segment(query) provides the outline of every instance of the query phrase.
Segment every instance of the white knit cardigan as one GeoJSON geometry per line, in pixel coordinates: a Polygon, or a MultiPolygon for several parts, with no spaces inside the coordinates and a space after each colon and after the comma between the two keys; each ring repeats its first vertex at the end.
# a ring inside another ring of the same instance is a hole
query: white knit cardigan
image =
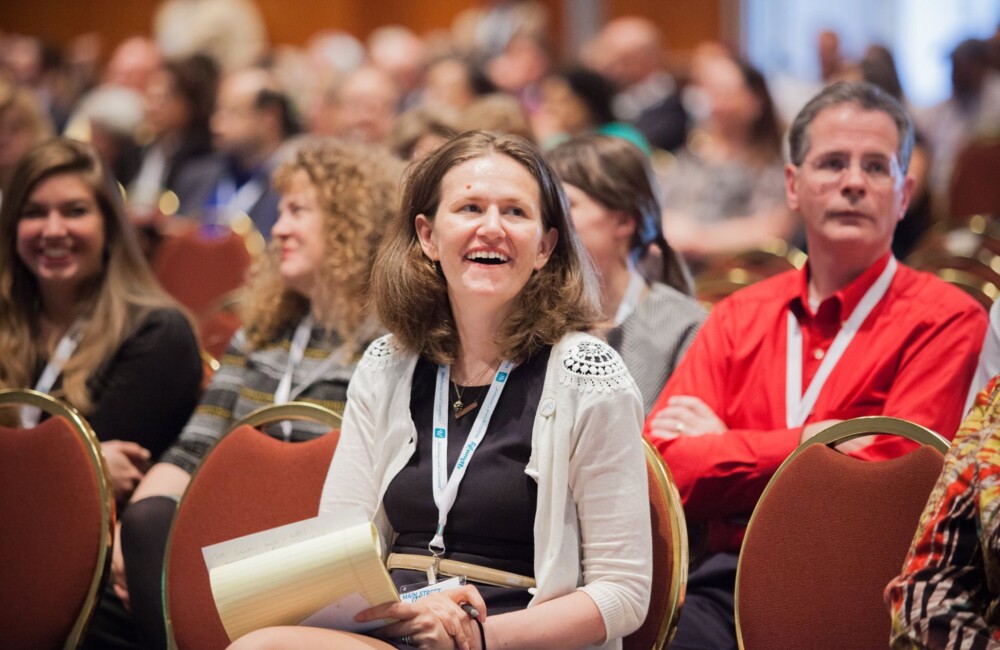
{"type": "MultiPolygon", "coordinates": [[[[621,648],[621,638],[641,626],[647,611],[651,581],[651,531],[646,468],[641,440],[643,413],[640,393],[617,353],[604,343],[583,333],[567,334],[552,350],[532,432],[532,452],[525,470],[538,484],[534,529],[536,590],[528,607],[581,589],[598,605],[608,633],[604,648],[621,648]]],[[[385,543],[394,538],[381,502],[388,485],[414,453],[416,433],[409,409],[413,372],[418,357],[397,349],[390,334],[374,342],[367,350],[349,386],[340,441],[322,492],[320,512],[340,517],[345,525],[374,520],[385,543]]]]}

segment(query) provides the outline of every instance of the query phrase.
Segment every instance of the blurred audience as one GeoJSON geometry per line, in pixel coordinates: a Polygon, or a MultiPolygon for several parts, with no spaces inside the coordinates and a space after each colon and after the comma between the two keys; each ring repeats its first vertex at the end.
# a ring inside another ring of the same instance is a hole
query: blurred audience
{"type": "Polygon", "coordinates": [[[697,67],[694,81],[707,103],[707,114],[691,135],[689,143],[663,177],[664,203],[663,228],[671,244],[689,260],[697,264],[709,256],[735,253],[761,246],[774,240],[794,240],[797,224],[785,204],[781,147],[781,131],[765,81],[761,73],[747,63],[714,54],[697,67]]]}
{"type": "Polygon", "coordinates": [[[529,140],[534,140],[534,134],[528,117],[519,101],[510,94],[499,92],[495,92],[483,96],[475,100],[458,116],[458,131],[478,130],[493,131],[524,137],[529,140]]]}
{"type": "Polygon", "coordinates": [[[154,18],[153,30],[157,44],[164,57],[177,58],[199,54],[208,55],[227,73],[259,63],[266,52],[268,41],[263,18],[257,5],[251,0],[164,0],[158,5],[154,18]]]}
{"type": "Polygon", "coordinates": [[[146,89],[146,128],[151,139],[142,152],[140,165],[135,176],[128,184],[128,198],[133,217],[147,218],[161,208],[161,196],[165,191],[174,192],[173,209],[190,205],[196,197],[181,193],[193,188],[180,186],[179,181],[188,166],[201,164],[212,152],[212,136],[210,126],[218,83],[218,72],[212,60],[202,54],[183,59],[166,61],[152,74],[146,89]]]}
{"type": "Polygon", "coordinates": [[[956,159],[966,145],[978,138],[1000,133],[1000,72],[991,68],[989,47],[984,40],[968,39],[958,44],[951,53],[952,71],[952,96],[918,116],[919,125],[929,144],[933,158],[930,181],[933,195],[940,206],[947,206],[947,192],[956,159]]]}
{"type": "Polygon", "coordinates": [[[39,143],[53,135],[53,128],[48,116],[34,94],[28,89],[11,82],[0,79],[0,202],[7,190],[15,168],[24,154],[39,143]]]}
{"type": "Polygon", "coordinates": [[[638,16],[627,16],[611,20],[587,47],[588,60],[595,69],[604,74],[616,84],[618,91],[613,104],[616,117],[620,120],[634,124],[653,147],[674,151],[684,144],[687,136],[688,118],[681,102],[678,84],[665,66],[661,31],[652,21],[638,16]]]}
{"type": "Polygon", "coordinates": [[[327,135],[369,144],[379,144],[384,142],[388,136],[395,118],[400,99],[400,91],[392,77],[381,69],[367,66],[348,73],[327,94],[322,103],[319,114],[314,116],[313,133],[319,135],[327,135]]]}
{"type": "Polygon", "coordinates": [[[543,148],[550,148],[571,137],[592,132],[619,137],[628,140],[647,154],[651,153],[650,145],[634,126],[616,120],[612,108],[615,91],[610,81],[601,74],[580,66],[573,66],[555,71],[544,78],[541,85],[541,106],[532,119],[535,136],[543,148]]]}
{"type": "Polygon", "coordinates": [[[299,131],[299,124],[288,99],[278,88],[272,76],[262,69],[252,68],[228,74],[221,81],[216,105],[210,122],[214,145],[218,153],[214,157],[185,166],[176,179],[176,194],[188,198],[180,207],[180,214],[199,218],[203,224],[228,224],[240,214],[247,214],[261,233],[267,238],[277,218],[279,194],[271,185],[270,176],[281,160],[283,153],[282,145],[299,131]]]}

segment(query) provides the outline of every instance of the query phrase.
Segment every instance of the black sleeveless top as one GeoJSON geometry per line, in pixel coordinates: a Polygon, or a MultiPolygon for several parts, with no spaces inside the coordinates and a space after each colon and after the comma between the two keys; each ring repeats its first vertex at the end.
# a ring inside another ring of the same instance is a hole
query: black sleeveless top
{"type": "MultiPolygon", "coordinates": [[[[446,550],[444,557],[528,576],[533,576],[534,552],[533,528],[537,501],[537,483],[523,472],[530,457],[533,422],[543,387],[550,348],[546,347],[513,370],[498,401],[485,436],[470,462],[449,515],[444,535],[446,550]]],[[[415,452],[389,485],[383,499],[385,511],[397,536],[391,552],[429,555],[428,546],[437,524],[438,512],[432,493],[432,422],[437,366],[421,357],[415,367],[411,392],[410,411],[417,433],[415,452]]],[[[457,420],[449,407],[448,438],[448,469],[450,474],[479,412],[478,407],[457,420]]],[[[505,609],[522,609],[531,598],[525,589],[479,587],[492,613],[505,609]]],[[[424,572],[393,570],[392,575],[397,587],[427,580],[424,572]]],[[[462,393],[464,404],[483,403],[487,386],[464,387],[462,393]]],[[[453,384],[449,388],[448,405],[457,398],[453,384]]]]}

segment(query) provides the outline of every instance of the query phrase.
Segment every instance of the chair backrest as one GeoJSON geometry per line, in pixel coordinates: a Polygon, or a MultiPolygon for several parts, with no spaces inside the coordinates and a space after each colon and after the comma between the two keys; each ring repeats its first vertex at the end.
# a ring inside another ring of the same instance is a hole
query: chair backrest
{"type": "Polygon", "coordinates": [[[865,417],[839,423],[799,446],[772,477],[752,515],[740,555],[736,585],[736,617],[739,646],[746,649],[814,648],[867,649],[888,646],[890,619],[881,599],[884,587],[900,570],[928,497],[940,473],[949,442],[927,429],[895,418],[865,417]],[[872,433],[896,434],[915,440],[923,446],[892,460],[868,462],[849,457],[831,448],[836,444],[872,433]]]}
{"type": "Polygon", "coordinates": [[[623,650],[660,650],[668,645],[676,629],[679,611],[684,598],[688,567],[688,553],[686,524],[679,494],[668,469],[659,453],[644,439],[648,476],[653,538],[653,575],[650,604],[645,622],[639,629],[623,639],[623,650]]]}
{"type": "Polygon", "coordinates": [[[159,282],[167,292],[196,315],[200,317],[203,312],[224,295],[242,286],[253,258],[245,235],[225,226],[214,226],[209,229],[202,227],[194,227],[164,239],[157,249],[153,262],[153,270],[159,282]]]}
{"type": "Polygon", "coordinates": [[[1000,185],[996,181],[996,171],[1000,166],[1000,139],[973,141],[958,155],[952,175],[948,192],[950,218],[959,219],[976,214],[1000,214],[1000,185]]]}
{"type": "Polygon", "coordinates": [[[94,432],[75,410],[56,399],[34,390],[0,390],[0,408],[27,406],[37,407],[52,416],[31,429],[0,427],[0,604],[0,648],[74,648],[79,645],[106,579],[114,526],[114,501],[107,470],[94,432]]]}
{"type": "Polygon", "coordinates": [[[265,407],[250,414],[223,436],[195,472],[174,516],[168,541],[164,571],[164,611],[171,647],[209,650],[228,647],[230,641],[217,613],[202,552],[202,547],[312,517],[318,513],[320,494],[339,436],[339,415],[316,404],[294,403],[265,407]],[[267,423],[287,419],[312,419],[331,426],[331,433],[309,441],[291,444],[274,439],[254,428],[267,423]]]}

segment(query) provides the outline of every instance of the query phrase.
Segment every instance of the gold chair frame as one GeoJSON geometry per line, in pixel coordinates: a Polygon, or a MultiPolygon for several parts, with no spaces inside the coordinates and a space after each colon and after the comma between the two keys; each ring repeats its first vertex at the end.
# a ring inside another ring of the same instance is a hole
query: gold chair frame
{"type": "Polygon", "coordinates": [[[652,650],[661,650],[668,645],[676,631],[680,609],[684,599],[688,575],[689,551],[688,546],[686,521],[680,496],[669,470],[661,455],[647,440],[643,439],[644,452],[648,466],[651,470],[657,486],[669,507],[672,557],[670,558],[672,580],[668,597],[669,604],[666,614],[661,622],[656,641],[652,650]]]}
{"type": "Polygon", "coordinates": [[[108,467],[101,451],[100,444],[93,429],[78,411],[64,402],[47,394],[31,389],[0,389],[0,407],[26,405],[35,407],[52,416],[60,416],[66,419],[83,440],[96,476],[101,506],[101,540],[98,545],[98,555],[94,573],[88,593],[64,646],[66,650],[79,647],[100,595],[101,588],[110,567],[115,521],[115,504],[108,467]]]}
{"type": "MultiPolygon", "coordinates": [[[[799,445],[779,467],[766,486],[749,520],[746,530],[750,530],[756,518],[760,507],[783,471],[798,455],[813,444],[821,444],[834,448],[841,443],[874,434],[893,434],[933,448],[943,455],[947,453],[950,447],[950,442],[939,434],[924,426],[899,418],[887,416],[863,416],[834,424],[799,445]]],[[[735,606],[735,623],[738,646],[741,650],[745,648],[742,636],[740,621],[740,578],[743,561],[743,552],[741,548],[737,569],[734,598],[735,606]]]]}
{"type": "MultiPolygon", "coordinates": [[[[304,420],[317,422],[334,428],[339,427],[342,421],[342,414],[315,403],[293,401],[283,404],[273,404],[256,409],[234,424],[219,439],[210,452],[218,447],[227,436],[237,429],[245,425],[257,428],[263,425],[286,420],[304,420]]],[[[168,535],[161,582],[161,599],[168,645],[171,650],[178,650],[174,635],[168,599],[169,589],[170,548],[173,542],[174,528],[184,499],[195,484],[205,459],[192,474],[187,487],[178,502],[168,535]]]]}

